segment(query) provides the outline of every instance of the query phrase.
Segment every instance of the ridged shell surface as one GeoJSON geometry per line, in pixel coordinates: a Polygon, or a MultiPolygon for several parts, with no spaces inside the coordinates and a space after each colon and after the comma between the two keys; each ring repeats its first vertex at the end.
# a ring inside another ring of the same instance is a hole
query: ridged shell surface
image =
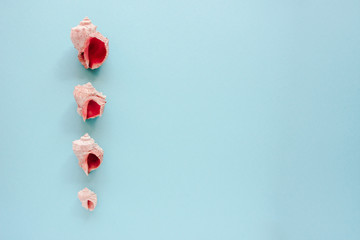
{"type": "Polygon", "coordinates": [[[104,95],[100,92],[95,89],[90,82],[88,83],[83,85],[79,85],[75,87],[74,92],[73,92],[75,100],[77,104],[77,111],[84,121],[87,119],[94,118],[102,115],[104,110],[104,108],[106,101],[106,96],[104,95]]]}
{"type": "Polygon", "coordinates": [[[87,176],[91,171],[92,171],[96,169],[100,166],[103,161],[103,156],[104,152],[102,148],[96,143],[94,139],[89,136],[87,133],[79,139],[74,141],[73,142],[73,151],[76,156],[77,157],[79,162],[79,166],[83,169],[87,176]]]}
{"type": "Polygon", "coordinates": [[[96,32],[96,28],[98,27],[94,25],[88,17],[85,17],[80,23],[78,26],[72,28],[70,38],[71,36],[71,40],[74,46],[78,51],[82,51],[84,47],[84,45],[86,41],[91,34],[96,32]]]}

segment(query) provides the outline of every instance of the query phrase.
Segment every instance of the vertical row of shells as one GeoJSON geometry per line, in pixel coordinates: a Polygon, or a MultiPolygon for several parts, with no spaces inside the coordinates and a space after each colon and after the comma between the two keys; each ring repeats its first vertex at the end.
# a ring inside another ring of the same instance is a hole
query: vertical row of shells
{"type": "MultiPolygon", "coordinates": [[[[72,28],[70,36],[72,42],[78,53],[78,58],[81,64],[87,69],[95,69],[100,67],[105,61],[108,55],[109,47],[109,40],[96,30],[97,28],[88,17],[85,17],[78,26],[72,28]]],[[[76,86],[73,93],[77,106],[77,111],[84,121],[101,116],[103,113],[106,101],[106,96],[94,88],[90,82],[85,84],[76,86]]],[[[100,166],[103,161],[104,150],[87,133],[78,140],[73,141],[73,151],[79,162],[79,166],[82,168],[86,175],[100,167],[100,166]]],[[[78,197],[81,202],[83,207],[89,211],[93,211],[97,203],[97,195],[92,191],[87,188],[85,188],[78,192],[78,197]]]]}

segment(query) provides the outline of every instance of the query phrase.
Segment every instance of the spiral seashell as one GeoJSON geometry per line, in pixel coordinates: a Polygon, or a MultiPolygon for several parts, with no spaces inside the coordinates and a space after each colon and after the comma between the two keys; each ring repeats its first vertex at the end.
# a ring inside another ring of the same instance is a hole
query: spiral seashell
{"type": "Polygon", "coordinates": [[[95,208],[97,204],[97,195],[92,191],[87,188],[84,188],[84,189],[78,192],[78,197],[81,202],[83,207],[88,210],[91,211],[93,211],[95,208]]]}
{"type": "Polygon", "coordinates": [[[94,139],[89,136],[87,133],[78,140],[73,141],[73,149],[74,153],[78,159],[79,163],[79,166],[83,169],[87,176],[91,171],[92,171],[98,168],[101,164],[103,160],[103,156],[104,152],[102,148],[96,143],[95,143],[94,139]]]}
{"type": "Polygon", "coordinates": [[[96,26],[92,24],[89,18],[85,17],[80,23],[79,25],[71,29],[71,39],[75,47],[78,51],[78,58],[81,63],[86,69],[91,68],[89,69],[94,69],[98,68],[103,64],[106,59],[108,55],[109,47],[109,40],[100,33],[96,31],[96,26]]]}
{"type": "Polygon", "coordinates": [[[87,119],[95,118],[102,115],[104,110],[104,108],[106,101],[106,96],[99,92],[94,88],[90,82],[86,83],[88,84],[80,85],[76,86],[73,93],[74,95],[75,100],[77,104],[77,111],[84,121],[87,119]]]}
{"type": "Polygon", "coordinates": [[[93,25],[88,17],[85,17],[80,23],[78,26],[72,28],[71,30],[71,34],[70,36],[75,48],[79,51],[81,51],[84,47],[84,45],[90,34],[95,33],[96,31],[97,26],[93,25]]]}

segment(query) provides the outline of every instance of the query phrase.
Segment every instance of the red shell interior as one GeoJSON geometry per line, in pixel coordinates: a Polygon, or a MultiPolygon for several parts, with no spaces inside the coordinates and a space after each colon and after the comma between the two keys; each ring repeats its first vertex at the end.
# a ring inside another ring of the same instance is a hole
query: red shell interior
{"type": "Polygon", "coordinates": [[[105,43],[97,38],[93,37],[95,38],[91,38],[89,43],[88,50],[89,67],[92,68],[94,64],[102,63],[104,60],[106,56],[106,48],[105,43]]]}
{"type": "Polygon", "coordinates": [[[93,170],[99,167],[100,163],[100,159],[94,154],[90,153],[87,158],[88,172],[89,173],[93,170]]]}
{"type": "Polygon", "coordinates": [[[94,203],[89,200],[87,202],[88,208],[89,210],[93,210],[94,208],[94,203]]]}
{"type": "Polygon", "coordinates": [[[88,102],[87,109],[87,117],[86,117],[87,119],[95,117],[99,115],[100,115],[100,105],[93,100],[91,100],[88,102]]]}

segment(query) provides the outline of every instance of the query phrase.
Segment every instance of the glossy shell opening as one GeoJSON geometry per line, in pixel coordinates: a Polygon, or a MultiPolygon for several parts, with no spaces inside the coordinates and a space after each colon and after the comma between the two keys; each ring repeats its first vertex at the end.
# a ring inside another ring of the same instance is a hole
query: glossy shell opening
{"type": "Polygon", "coordinates": [[[100,108],[101,108],[99,104],[93,100],[91,100],[88,102],[87,111],[86,119],[92,118],[96,117],[100,115],[100,108]]]}
{"type": "Polygon", "coordinates": [[[95,207],[93,202],[89,200],[87,202],[88,210],[93,211],[95,207]]]}
{"type": "Polygon", "coordinates": [[[95,38],[91,38],[89,43],[88,50],[89,68],[93,68],[94,65],[97,65],[102,63],[105,59],[107,52],[106,48],[105,43],[97,38],[93,37],[95,38]]]}
{"type": "Polygon", "coordinates": [[[94,154],[90,153],[87,158],[88,172],[89,173],[93,170],[94,170],[99,167],[100,163],[100,159],[94,154]]]}

